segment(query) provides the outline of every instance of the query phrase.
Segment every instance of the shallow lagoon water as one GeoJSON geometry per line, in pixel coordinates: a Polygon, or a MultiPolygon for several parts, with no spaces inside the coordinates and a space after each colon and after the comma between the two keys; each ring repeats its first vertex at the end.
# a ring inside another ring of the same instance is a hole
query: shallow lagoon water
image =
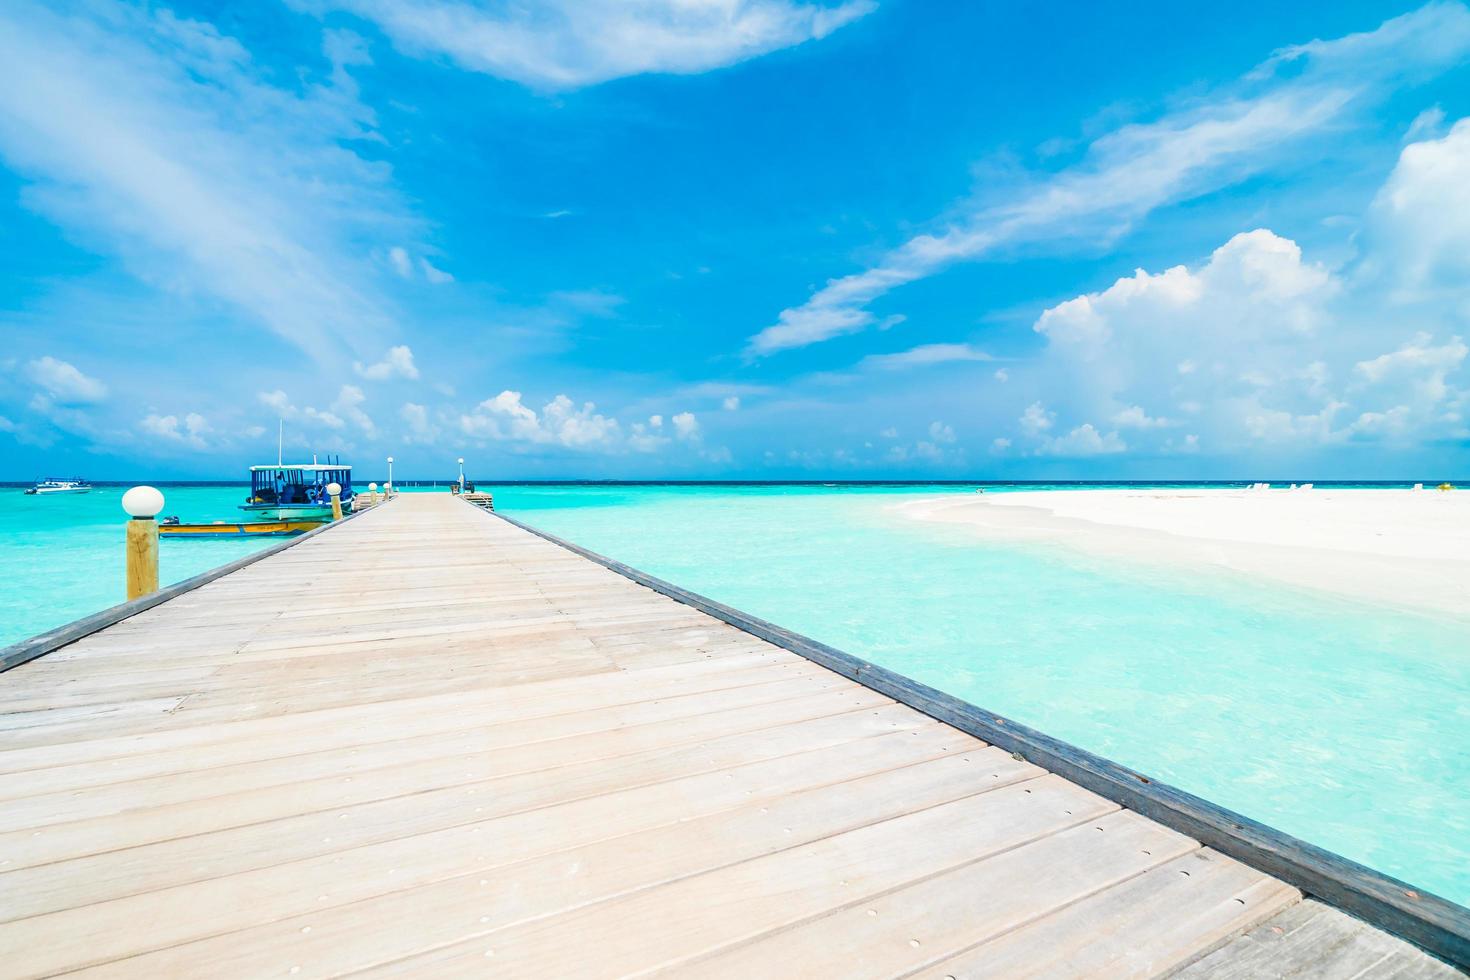
{"type": "MultiPolygon", "coordinates": [[[[1125,565],[1040,546],[991,543],[955,526],[909,522],[887,510],[899,501],[966,488],[686,487],[575,486],[493,487],[497,509],[608,556],[904,673],[1461,903],[1470,903],[1470,624],[1393,611],[1220,574],[1181,575],[1171,569],[1125,565]]],[[[74,497],[38,499],[0,488],[0,561],[14,587],[0,593],[0,646],[75,619],[123,599],[121,486],[74,497]]],[[[268,541],[163,541],[161,578],[174,582],[268,545],[268,541]]],[[[165,488],[166,512],[190,520],[232,519],[244,487],[165,488]]]]}
{"type": "Polygon", "coordinates": [[[893,503],[955,488],[915,489],[512,487],[496,489],[496,509],[662,578],[871,660],[1461,903],[1470,902],[1470,625],[1306,593],[1225,573],[1185,575],[1159,567],[1128,566],[1036,545],[993,544],[954,526],[910,522],[888,511],[893,503]]]}
{"type": "MultiPolygon", "coordinates": [[[[29,496],[16,488],[0,488],[0,565],[8,586],[0,592],[0,646],[10,644],[125,601],[124,526],[128,518],[121,508],[122,486],[101,486],[86,494],[29,496]]],[[[172,584],[268,546],[273,540],[220,540],[160,541],[160,584],[172,584]]],[[[239,520],[238,507],[249,489],[245,486],[163,487],[166,515],[177,515],[184,521],[239,520]]]]}

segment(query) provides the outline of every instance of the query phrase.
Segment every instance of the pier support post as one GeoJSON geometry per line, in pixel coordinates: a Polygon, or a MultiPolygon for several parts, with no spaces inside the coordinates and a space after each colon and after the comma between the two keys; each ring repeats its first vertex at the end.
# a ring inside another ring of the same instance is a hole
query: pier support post
{"type": "Polygon", "coordinates": [[[156,517],[164,505],[164,498],[161,492],[150,486],[138,486],[127,491],[122,497],[122,507],[131,517],[126,526],[126,578],[127,600],[133,600],[157,591],[159,586],[159,535],[156,517]]]}
{"type": "Polygon", "coordinates": [[[340,484],[334,482],[327,485],[326,489],[329,495],[331,504],[332,517],[334,521],[341,520],[343,515],[341,504],[341,488],[340,484]]]}

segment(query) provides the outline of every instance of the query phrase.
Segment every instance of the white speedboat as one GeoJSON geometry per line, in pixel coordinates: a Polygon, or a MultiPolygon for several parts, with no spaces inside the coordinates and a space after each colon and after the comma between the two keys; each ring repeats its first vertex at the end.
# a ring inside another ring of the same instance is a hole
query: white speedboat
{"type": "Polygon", "coordinates": [[[24,492],[29,495],[72,494],[86,493],[92,491],[92,486],[86,481],[80,478],[72,479],[63,479],[45,478],[24,492]]]}

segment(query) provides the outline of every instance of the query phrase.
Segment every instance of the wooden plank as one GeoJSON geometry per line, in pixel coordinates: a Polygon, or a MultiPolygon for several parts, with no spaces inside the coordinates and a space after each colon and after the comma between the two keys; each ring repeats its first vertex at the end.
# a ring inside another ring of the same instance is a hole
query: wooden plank
{"type": "MultiPolygon", "coordinates": [[[[945,804],[606,902],[532,920],[367,970],[366,975],[483,975],[487,969],[498,975],[622,976],[676,964],[729,945],[777,930],[915,881],[1046,837],[1117,810],[1115,804],[1050,776],[945,804]]],[[[1178,836],[1149,824],[1164,839],[1178,836]]]]}
{"type": "Polygon", "coordinates": [[[1301,900],[1298,891],[1209,849],[1196,850],[923,969],[913,976],[922,980],[1080,977],[1145,978],[1160,976],[1195,959],[1201,953],[1301,900]]]}
{"type": "Polygon", "coordinates": [[[43,957],[48,964],[100,961],[364,900],[466,874],[476,874],[570,848],[687,820],[895,768],[975,752],[974,739],[951,731],[951,741],[915,748],[905,731],[868,740],[835,745],[735,767],[472,822],[216,879],[205,880],[0,924],[0,960],[43,957]],[[141,920],[151,924],[145,932],[136,927],[141,920]]]}
{"type": "MultiPolygon", "coordinates": [[[[879,695],[870,693],[868,703],[846,690],[823,695],[783,700],[646,725],[511,745],[494,744],[471,751],[382,765],[377,748],[365,758],[355,749],[347,753],[363,759],[364,766],[327,766],[325,773],[293,779],[290,770],[302,757],[292,757],[266,775],[267,785],[216,795],[190,792],[194,787],[170,779],[177,801],[157,801],[128,784],[109,797],[111,812],[90,816],[80,813],[63,823],[37,821],[35,809],[25,808],[15,822],[27,825],[0,835],[0,851],[9,856],[11,870],[312,813],[331,811],[417,794],[480,786],[486,792],[500,793],[504,784],[490,782],[532,773],[549,782],[551,770],[574,765],[587,769],[655,751],[666,753],[712,739],[838,716],[854,710],[884,708],[879,695]],[[45,827],[44,836],[35,836],[35,827],[45,827]]],[[[47,797],[39,805],[52,805],[47,797]]]]}
{"type": "Polygon", "coordinates": [[[1308,899],[1173,974],[1181,980],[1255,980],[1262,977],[1337,980],[1450,980],[1464,976],[1457,969],[1403,941],[1371,928],[1365,923],[1313,899],[1308,899]]]}
{"type": "MultiPolygon", "coordinates": [[[[666,972],[692,972],[704,977],[746,978],[758,974],[762,964],[798,962],[812,975],[841,975],[849,979],[901,976],[1048,914],[1199,848],[1195,842],[1126,811],[1093,820],[883,895],[867,898],[803,924],[742,943],[696,961],[669,964],[666,972]]],[[[1100,923],[1092,923],[1092,936],[1098,935],[1100,923]]]]}
{"type": "Polygon", "coordinates": [[[511,689],[496,688],[362,702],[271,718],[196,725],[177,725],[120,737],[103,736],[0,751],[0,785],[7,790],[22,784],[20,774],[68,766],[82,768],[131,756],[149,755],[202,746],[215,746],[226,756],[231,745],[271,735],[324,747],[370,741],[357,734],[340,735],[351,726],[369,732],[393,730],[406,721],[416,722],[436,715],[460,716],[466,712],[494,712],[496,716],[514,717],[510,712],[539,711],[543,714],[562,713],[569,701],[581,705],[631,703],[697,690],[710,690],[764,682],[793,674],[817,677],[821,672],[795,660],[768,654],[717,662],[687,663],[526,685],[511,689]]]}
{"type": "Polygon", "coordinates": [[[792,679],[646,702],[478,725],[463,720],[456,728],[374,742],[369,753],[359,745],[211,767],[216,758],[200,758],[196,769],[183,760],[174,763],[192,774],[186,781],[170,773],[16,798],[0,809],[0,851],[4,832],[57,823],[56,814],[65,813],[68,823],[144,807],[153,808],[313,780],[379,773],[392,767],[493,752],[506,756],[505,766],[522,757],[506,750],[548,742],[566,754],[587,751],[580,737],[596,736],[595,749],[587,758],[605,757],[662,745],[672,745],[768,724],[771,717],[787,721],[892,703],[888,698],[866,690],[855,692],[832,681],[792,679]]]}
{"type": "MultiPolygon", "coordinates": [[[[670,749],[661,748],[610,760],[595,760],[557,768],[552,775],[537,771],[493,779],[471,779],[454,786],[417,790],[410,779],[403,795],[326,810],[316,810],[220,830],[17,869],[4,873],[6,888],[0,891],[0,920],[10,920],[329,853],[369,843],[475,822],[496,815],[535,809],[570,800],[663,781],[896,731],[907,731],[916,745],[950,739],[952,733],[904,709],[891,707],[811,720],[670,749]]],[[[112,817],[100,831],[122,834],[144,833],[124,830],[127,821],[150,819],[146,810],[112,817]]],[[[43,848],[43,837],[63,831],[53,827],[40,835],[22,839],[14,861],[25,862],[28,848],[43,848]]]]}
{"type": "Polygon", "coordinates": [[[309,975],[333,975],[383,963],[520,921],[600,901],[879,822],[900,815],[1039,777],[1041,771],[996,749],[984,748],[801,791],[755,799],[727,811],[579,846],[572,837],[558,840],[566,848],[494,869],[479,868],[427,885],[387,893],[380,898],[311,911],[280,921],[163,950],[117,966],[133,974],[171,975],[195,963],[210,963],[211,975],[248,977],[284,972],[297,965],[309,975]]]}

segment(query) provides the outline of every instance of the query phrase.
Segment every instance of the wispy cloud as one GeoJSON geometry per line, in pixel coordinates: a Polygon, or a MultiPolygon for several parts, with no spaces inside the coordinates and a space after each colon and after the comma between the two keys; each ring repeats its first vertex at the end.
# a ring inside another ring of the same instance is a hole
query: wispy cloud
{"type": "Polygon", "coordinates": [[[85,374],[70,363],[48,356],[44,356],[27,364],[27,375],[45,394],[54,403],[65,405],[83,405],[98,402],[106,396],[107,388],[102,382],[85,374]]]}
{"type": "Polygon", "coordinates": [[[875,0],[822,3],[787,0],[548,0],[533,4],[474,4],[460,0],[297,0],[302,7],[346,10],[373,21],[405,52],[447,58],[461,68],[506,78],[546,91],[572,89],[626,76],[649,73],[695,73],[725,66],[822,37],[877,8],[875,0]]]}
{"type": "Polygon", "coordinates": [[[367,243],[383,226],[400,235],[416,223],[388,186],[386,168],[355,153],[343,142],[371,136],[372,114],[358,102],[348,68],[366,60],[361,42],[343,31],[326,34],[325,49],[330,66],[323,79],[279,87],[238,42],[205,23],[178,18],[166,10],[121,5],[41,6],[19,0],[0,9],[0,154],[31,182],[22,200],[90,246],[121,256],[136,276],[161,287],[225,301],[260,325],[323,360],[390,330],[389,305],[373,290],[367,243]]]}
{"type": "Polygon", "coordinates": [[[1393,87],[1454,65],[1470,51],[1470,12],[1459,2],[1437,3],[1388,21],[1375,31],[1283,49],[1233,86],[1169,112],[1154,122],[1125,126],[1092,142],[1079,164],[986,199],[943,230],[911,238],[865,271],[830,281],[803,304],[780,312],[777,322],[749,338],[747,354],[762,356],[864,330],[878,320],[868,305],[896,288],[934,274],[956,262],[977,259],[1008,246],[1112,237],[1157,208],[1229,185],[1276,163],[1287,146],[1342,120],[1385,96],[1393,87]]]}
{"type": "Polygon", "coordinates": [[[858,366],[893,370],[957,362],[992,361],[991,355],[968,344],[948,343],[936,343],[913,347],[901,352],[867,355],[858,366]]]}

